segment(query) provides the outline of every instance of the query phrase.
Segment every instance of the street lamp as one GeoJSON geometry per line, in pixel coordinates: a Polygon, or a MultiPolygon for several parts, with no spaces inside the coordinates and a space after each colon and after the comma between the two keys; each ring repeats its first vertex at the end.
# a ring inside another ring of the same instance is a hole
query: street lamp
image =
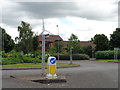
{"type": "Polygon", "coordinates": [[[49,34],[44,34],[45,30],[46,32],[44,25],[44,19],[43,21],[43,30],[41,34],[42,34],[42,73],[44,76],[45,72],[45,38],[46,40],[49,36],[49,34]]]}
{"type": "MultiPolygon", "coordinates": [[[[59,36],[58,38],[58,62],[59,60],[59,36]]],[[[59,26],[57,24],[56,27],[58,27],[58,36],[59,34],[59,26]]]]}
{"type": "Polygon", "coordinates": [[[72,64],[72,51],[73,47],[71,47],[70,50],[70,64],[72,64]]]}

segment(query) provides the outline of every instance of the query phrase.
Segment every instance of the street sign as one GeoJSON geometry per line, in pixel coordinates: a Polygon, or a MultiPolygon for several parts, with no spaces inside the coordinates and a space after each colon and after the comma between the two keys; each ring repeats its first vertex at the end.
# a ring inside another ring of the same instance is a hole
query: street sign
{"type": "Polygon", "coordinates": [[[56,58],[54,57],[49,57],[48,59],[48,63],[47,74],[47,78],[50,79],[56,79],[57,78],[56,71],[56,58]]]}
{"type": "Polygon", "coordinates": [[[118,50],[116,51],[120,50],[120,48],[114,48],[114,50],[118,50]]]}
{"type": "Polygon", "coordinates": [[[56,58],[51,58],[50,61],[51,64],[55,64],[56,62],[56,58]]]}
{"type": "Polygon", "coordinates": [[[118,52],[120,49],[120,48],[114,48],[114,61],[116,59],[117,61],[118,56],[118,52]]]}

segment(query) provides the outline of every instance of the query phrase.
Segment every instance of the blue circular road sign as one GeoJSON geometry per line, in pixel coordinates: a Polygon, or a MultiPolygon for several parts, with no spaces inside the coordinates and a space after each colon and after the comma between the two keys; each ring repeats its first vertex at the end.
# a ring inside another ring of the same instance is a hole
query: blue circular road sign
{"type": "Polygon", "coordinates": [[[56,59],[55,58],[51,58],[50,61],[51,64],[55,64],[56,63],[56,59]]]}

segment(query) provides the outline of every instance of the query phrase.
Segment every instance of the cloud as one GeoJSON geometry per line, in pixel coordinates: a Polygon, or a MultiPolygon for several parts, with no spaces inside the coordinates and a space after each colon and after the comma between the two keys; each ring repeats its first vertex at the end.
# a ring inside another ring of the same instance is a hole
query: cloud
{"type": "Polygon", "coordinates": [[[30,24],[32,27],[34,32],[40,34],[42,30],[42,22],[41,18],[45,18],[45,25],[46,29],[54,34],[58,34],[58,29],[55,25],[59,25],[59,31],[61,36],[64,40],[68,40],[71,34],[72,33],[76,34],[79,38],[81,40],[88,40],[96,34],[103,33],[107,35],[109,38],[109,34],[111,34],[113,30],[117,27],[118,13],[117,8],[118,10],[117,4],[117,0],[79,0],[79,2],[75,2],[75,0],[72,2],[18,2],[8,1],[4,0],[2,3],[2,22],[1,26],[6,29],[6,30],[13,38],[14,40],[15,35],[18,35],[17,30],[17,26],[20,25],[20,21],[24,21],[30,23],[30,24]],[[11,33],[11,29],[14,32],[16,33],[11,33]]]}
{"type": "Polygon", "coordinates": [[[90,0],[92,1],[86,0],[80,0],[80,2],[13,2],[7,1],[4,3],[3,4],[2,11],[3,11],[2,15],[2,19],[3,23],[8,24],[6,25],[16,26],[14,25],[19,24],[21,19],[24,18],[30,19],[31,21],[35,19],[48,18],[61,18],[69,16],[75,17],[79,17],[86,18],[90,20],[116,20],[117,13],[116,8],[117,10],[117,7],[114,0],[90,0]]]}

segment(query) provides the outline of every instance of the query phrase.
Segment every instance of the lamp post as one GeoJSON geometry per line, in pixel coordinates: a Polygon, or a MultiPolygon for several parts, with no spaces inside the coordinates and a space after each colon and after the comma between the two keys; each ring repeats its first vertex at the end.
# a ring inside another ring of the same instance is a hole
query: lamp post
{"type": "MultiPolygon", "coordinates": [[[[58,62],[59,60],[59,36],[58,38],[58,62]]],[[[57,24],[56,27],[58,27],[58,36],[59,34],[59,26],[57,24]]]]}
{"type": "Polygon", "coordinates": [[[44,23],[44,19],[43,22],[43,26],[42,30],[43,28],[42,35],[42,73],[44,76],[45,72],[45,39],[44,30],[45,32],[44,23]]]}
{"type": "Polygon", "coordinates": [[[44,25],[44,19],[43,21],[43,25],[42,38],[42,74],[45,75],[45,38],[46,40],[49,36],[49,34],[44,34],[45,30],[46,32],[44,25]]]}
{"type": "Polygon", "coordinates": [[[72,51],[73,47],[71,47],[70,50],[70,64],[72,64],[72,51]]]}

